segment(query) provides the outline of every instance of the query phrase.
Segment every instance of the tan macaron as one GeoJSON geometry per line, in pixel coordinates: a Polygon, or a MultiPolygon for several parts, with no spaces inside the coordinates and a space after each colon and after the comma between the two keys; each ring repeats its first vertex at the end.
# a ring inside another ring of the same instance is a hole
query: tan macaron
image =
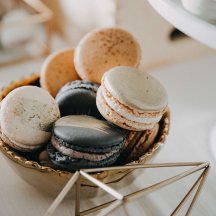
{"type": "Polygon", "coordinates": [[[76,72],[73,61],[74,55],[74,49],[72,48],[68,48],[56,52],[47,57],[47,58],[43,64],[41,72],[41,77],[40,81],[41,87],[47,90],[54,98],[62,86],[71,81],[80,79],[76,72]]]}
{"type": "Polygon", "coordinates": [[[139,65],[141,56],[141,50],[139,45],[135,38],[128,32],[122,29],[118,28],[103,28],[105,29],[95,30],[87,34],[79,43],[75,51],[74,60],[74,64],[78,74],[84,80],[93,81],[91,82],[101,83],[101,79],[105,71],[106,71],[116,66],[129,66],[136,67],[139,65]]]}

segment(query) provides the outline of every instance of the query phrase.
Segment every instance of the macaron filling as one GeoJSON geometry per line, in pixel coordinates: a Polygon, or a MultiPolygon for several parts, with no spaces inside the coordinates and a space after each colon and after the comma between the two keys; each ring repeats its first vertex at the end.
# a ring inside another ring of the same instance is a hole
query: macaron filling
{"type": "Polygon", "coordinates": [[[80,158],[93,161],[100,161],[105,159],[115,154],[119,153],[119,150],[117,149],[113,150],[109,152],[107,152],[100,154],[96,154],[91,152],[89,153],[73,150],[72,148],[68,148],[62,145],[59,145],[59,144],[56,140],[54,136],[52,136],[51,142],[54,147],[63,154],[74,158],[80,158]]]}
{"type": "Polygon", "coordinates": [[[107,120],[112,122],[120,127],[124,128],[128,130],[136,131],[140,131],[153,128],[155,123],[142,123],[131,121],[124,117],[120,115],[109,106],[103,97],[103,96],[99,87],[99,90],[97,94],[97,106],[100,112],[103,116],[107,120]]]}
{"type": "Polygon", "coordinates": [[[81,158],[75,158],[62,154],[61,152],[54,148],[52,144],[50,143],[48,143],[47,147],[47,151],[50,159],[55,166],[59,169],[67,170],[70,171],[75,172],[73,171],[79,170],[84,168],[88,168],[101,167],[113,165],[117,160],[119,158],[119,154],[115,154],[103,160],[98,161],[94,161],[88,160],[81,158]]]}
{"type": "MultiPolygon", "coordinates": [[[[126,118],[131,121],[142,123],[152,123],[159,122],[162,117],[162,114],[156,114],[158,113],[153,114],[152,112],[148,112],[150,113],[151,113],[151,118],[150,116],[148,117],[137,116],[134,114],[130,114],[132,113],[127,112],[128,108],[131,110],[133,110],[133,108],[128,106],[127,107],[118,100],[112,96],[104,86],[102,86],[100,91],[101,91],[101,93],[108,105],[120,115],[126,118]],[[154,118],[153,116],[154,115],[154,118]]],[[[147,112],[145,112],[146,116],[148,114],[146,114],[147,112]]]]}

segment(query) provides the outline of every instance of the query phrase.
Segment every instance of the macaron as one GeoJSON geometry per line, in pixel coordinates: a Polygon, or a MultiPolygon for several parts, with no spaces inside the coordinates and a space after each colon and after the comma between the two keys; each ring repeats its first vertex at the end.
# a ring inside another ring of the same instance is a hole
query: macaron
{"type": "Polygon", "coordinates": [[[4,142],[14,148],[21,151],[27,152],[35,150],[41,147],[50,139],[51,135],[51,131],[53,123],[60,117],[60,112],[57,104],[52,96],[45,90],[41,88],[33,86],[24,86],[16,89],[9,93],[4,99],[1,104],[1,111],[0,115],[1,123],[1,137],[4,142]]]}
{"type": "Polygon", "coordinates": [[[155,124],[159,122],[162,116],[166,110],[168,102],[166,90],[159,81],[149,74],[134,68],[124,66],[120,66],[111,69],[105,73],[102,79],[102,84],[97,92],[97,96],[96,101],[98,109],[104,118],[113,123],[121,127],[129,130],[140,131],[153,128],[155,124]]]}
{"type": "Polygon", "coordinates": [[[40,165],[48,167],[55,168],[54,164],[50,161],[48,154],[46,150],[45,150],[43,151],[39,154],[39,155],[37,159],[40,165]]]}
{"type": "Polygon", "coordinates": [[[89,115],[101,119],[103,118],[99,112],[96,105],[96,93],[98,89],[99,85],[96,84],[91,82],[85,81],[78,80],[68,83],[62,87],[55,98],[59,106],[62,118],[63,116],[72,115],[89,115]]]}
{"type": "Polygon", "coordinates": [[[136,133],[136,137],[133,138],[132,142],[126,147],[122,153],[122,155],[124,163],[126,162],[124,161],[130,162],[136,160],[137,160],[143,155],[144,155],[154,142],[157,137],[159,130],[159,125],[157,122],[154,127],[151,129],[146,130],[138,132],[134,132],[136,133]]]}
{"type": "Polygon", "coordinates": [[[84,80],[101,83],[101,79],[104,73],[109,69],[113,67],[122,65],[127,66],[137,67],[139,65],[141,57],[141,51],[140,46],[135,38],[128,32],[122,29],[118,28],[105,28],[103,29],[95,30],[90,32],[85,36],[81,40],[78,44],[75,50],[74,59],[74,64],[78,74],[84,80]]]}
{"type": "Polygon", "coordinates": [[[74,55],[74,49],[72,48],[68,48],[53,53],[49,56],[47,58],[44,62],[42,66],[41,73],[40,81],[41,87],[45,89],[54,97],[55,97],[57,93],[63,85],[67,83],[68,82],[75,80],[80,79],[76,72],[73,61],[74,55]]]}
{"type": "Polygon", "coordinates": [[[2,102],[0,100],[0,138],[1,136],[1,104],[2,102]]]}
{"type": "Polygon", "coordinates": [[[53,135],[50,143],[48,144],[47,149],[48,154],[52,163],[60,169],[72,171],[78,170],[82,168],[101,167],[113,165],[117,160],[120,154],[121,149],[124,144],[126,140],[126,136],[127,132],[107,122],[108,121],[99,120],[93,117],[81,115],[75,115],[73,116],[66,116],[61,118],[55,122],[53,129],[53,135]]]}

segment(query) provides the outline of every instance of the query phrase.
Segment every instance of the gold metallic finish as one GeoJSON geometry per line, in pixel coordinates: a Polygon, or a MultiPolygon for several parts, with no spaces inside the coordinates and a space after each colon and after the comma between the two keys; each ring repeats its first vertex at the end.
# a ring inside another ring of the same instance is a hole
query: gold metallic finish
{"type": "Polygon", "coordinates": [[[201,190],[202,189],[205,182],[208,174],[209,172],[209,166],[204,172],[204,174],[200,183],[200,185],[199,185],[195,195],[190,205],[186,214],[186,216],[190,215],[192,209],[197,199],[199,194],[200,194],[201,190]]]}
{"type": "MultiPolygon", "coordinates": [[[[103,170],[102,168],[96,169],[98,168],[87,170],[89,169],[77,171],[76,174],[81,175],[91,181],[99,187],[104,190],[115,198],[114,200],[105,203],[86,210],[81,212],[79,211],[80,207],[80,201],[76,202],[75,216],[81,215],[85,215],[99,211],[98,216],[103,216],[108,214],[121,205],[138,199],[143,196],[156,190],[171,184],[182,179],[183,178],[193,174],[198,171],[203,170],[201,174],[197,179],[190,189],[180,202],[171,215],[176,215],[186,202],[191,195],[193,191],[197,188],[196,192],[187,211],[186,215],[189,215],[198,197],[206,179],[210,166],[209,162],[198,162],[193,163],[172,163],[143,165],[137,166],[138,165],[124,166],[119,166],[118,169],[130,169],[134,170],[136,169],[153,168],[178,167],[193,166],[188,170],[169,178],[147,187],[132,193],[125,195],[121,195],[118,191],[114,189],[88,174],[91,171],[95,172],[103,170]]],[[[67,194],[62,192],[69,191],[68,184],[66,184],[59,196],[58,196],[51,206],[54,211],[57,208],[59,203],[63,200],[62,194],[66,195],[67,194]],[[60,202],[56,202],[57,198],[61,196],[60,202]]],[[[116,169],[116,167],[109,167],[108,170],[116,169]]],[[[73,185],[71,183],[71,188],[73,185]]],[[[70,178],[73,179],[74,177],[70,178]]]]}
{"type": "Polygon", "coordinates": [[[184,205],[190,196],[190,195],[196,188],[198,184],[203,177],[205,171],[205,169],[193,185],[188,192],[184,197],[177,207],[176,208],[171,215],[172,216],[173,216],[177,215],[182,206],[184,205]]]}
{"type": "Polygon", "coordinates": [[[75,172],[74,174],[65,186],[61,192],[57,197],[55,200],[44,215],[45,216],[49,216],[53,214],[56,208],[57,208],[64,198],[69,191],[72,186],[73,188],[73,186],[77,181],[79,177],[79,172],[75,172]]]}
{"type": "Polygon", "coordinates": [[[116,199],[121,200],[123,199],[123,195],[121,195],[121,194],[110,187],[102,182],[96,179],[87,173],[82,171],[83,170],[80,170],[80,174],[87,179],[93,183],[101,188],[108,193],[114,196],[116,199]]]}
{"type": "Polygon", "coordinates": [[[79,176],[76,183],[76,192],[75,190],[76,194],[76,198],[75,209],[75,215],[79,215],[80,211],[80,176],[79,176]]]}
{"type": "Polygon", "coordinates": [[[100,213],[96,215],[99,216],[105,216],[112,212],[114,210],[124,202],[121,200],[117,200],[115,201],[106,208],[102,209],[100,213]]]}
{"type": "MultiPolygon", "coordinates": [[[[52,167],[43,166],[35,161],[31,161],[26,159],[27,158],[22,157],[0,139],[0,149],[5,156],[17,164],[18,164],[24,168],[29,168],[35,170],[35,172],[49,173],[51,175],[60,176],[66,180],[71,177],[72,173],[51,168],[52,167]]],[[[164,143],[169,132],[170,122],[170,113],[168,109],[163,116],[160,122],[160,126],[157,139],[142,156],[126,165],[135,165],[144,164],[147,160],[151,159],[164,143]]],[[[132,171],[129,169],[113,169],[111,170],[103,170],[105,171],[95,173],[93,176],[98,179],[106,183],[113,183],[117,182],[121,180],[128,175],[132,171]]],[[[36,83],[40,78],[38,74],[33,74],[27,77],[22,80],[11,83],[11,84],[3,89],[0,93],[0,101],[10,92],[16,88],[22,86],[26,85],[30,85],[36,83]]],[[[81,185],[85,185],[93,187],[98,187],[83,178],[80,178],[81,185]]],[[[28,172],[28,170],[25,171],[28,172]]]]}

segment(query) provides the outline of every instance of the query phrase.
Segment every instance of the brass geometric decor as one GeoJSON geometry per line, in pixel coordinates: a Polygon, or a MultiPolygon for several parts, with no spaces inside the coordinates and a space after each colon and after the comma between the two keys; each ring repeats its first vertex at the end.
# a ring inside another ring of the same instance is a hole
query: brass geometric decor
{"type": "Polygon", "coordinates": [[[156,190],[171,184],[197,172],[203,170],[202,172],[190,189],[177,206],[171,214],[172,216],[176,215],[186,202],[193,192],[195,192],[194,196],[185,215],[189,215],[198,197],[206,179],[210,166],[209,162],[189,162],[187,163],[169,163],[153,164],[135,165],[121,166],[101,168],[85,169],[80,170],[75,172],[71,178],[48,209],[44,216],[51,216],[57,208],[67,194],[76,182],[75,214],[76,216],[80,216],[87,215],[91,213],[97,212],[96,216],[104,216],[110,213],[119,206],[137,199],[156,190]],[[192,167],[189,169],[174,176],[164,180],[142,189],[132,193],[125,195],[123,195],[108,185],[93,177],[88,173],[95,173],[103,171],[118,170],[133,170],[138,169],[161,168],[166,168],[169,167],[192,167]],[[81,176],[99,187],[114,197],[113,200],[94,207],[81,212],[80,211],[80,178],[81,176]]]}

